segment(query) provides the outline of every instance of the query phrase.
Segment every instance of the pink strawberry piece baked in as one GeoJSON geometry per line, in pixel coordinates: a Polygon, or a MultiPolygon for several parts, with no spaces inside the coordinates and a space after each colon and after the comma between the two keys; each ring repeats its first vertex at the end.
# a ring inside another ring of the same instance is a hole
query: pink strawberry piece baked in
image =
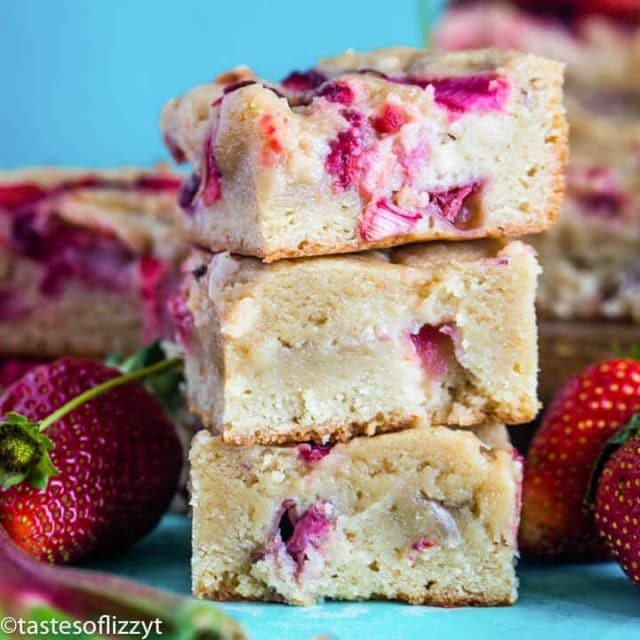
{"type": "Polygon", "coordinates": [[[567,131],[562,102],[562,66],[549,60],[521,54],[488,50],[465,53],[433,53],[418,49],[392,48],[361,54],[350,52],[336,58],[321,60],[315,70],[292,73],[279,84],[262,81],[246,68],[239,68],[170,102],[164,109],[161,122],[167,144],[177,160],[190,162],[194,175],[185,183],[180,199],[191,239],[202,247],[258,257],[268,262],[282,258],[352,252],[425,240],[513,236],[543,230],[552,224],[560,206],[567,131]]]}
{"type": "MultiPolygon", "coordinates": [[[[536,414],[537,342],[534,303],[538,266],[533,249],[523,243],[486,240],[467,243],[434,243],[375,253],[281,261],[268,266],[255,259],[201,251],[193,254],[183,293],[171,303],[185,353],[185,373],[190,407],[210,429],[221,433],[226,443],[241,444],[344,440],[352,436],[423,425],[479,425],[491,420],[514,424],[530,421],[536,414]]],[[[301,450],[301,457],[317,457],[321,452],[301,450]]]]}
{"type": "Polygon", "coordinates": [[[438,427],[387,434],[372,438],[357,438],[332,448],[316,461],[300,456],[300,446],[254,446],[243,448],[225,446],[220,439],[202,430],[195,438],[191,449],[193,524],[193,591],[196,596],[218,600],[268,600],[307,605],[323,599],[352,600],[387,599],[442,606],[513,604],[518,594],[514,568],[520,508],[521,462],[510,446],[504,426],[485,426],[471,432],[438,427]]]}
{"type": "Polygon", "coordinates": [[[185,251],[178,233],[179,216],[175,202],[181,179],[165,170],[149,171],[134,169],[98,171],[44,168],[0,172],[0,349],[2,353],[41,357],[72,354],[99,357],[113,352],[130,353],[152,339],[170,334],[169,318],[165,311],[166,299],[177,282],[180,259],[185,251]]]}

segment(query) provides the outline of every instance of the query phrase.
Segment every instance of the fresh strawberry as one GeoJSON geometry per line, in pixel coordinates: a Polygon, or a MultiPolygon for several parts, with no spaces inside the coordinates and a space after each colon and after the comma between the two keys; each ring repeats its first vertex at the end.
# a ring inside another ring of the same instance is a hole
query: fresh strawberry
{"type": "Polygon", "coordinates": [[[0,521],[17,544],[38,558],[56,562],[71,562],[90,554],[108,554],[124,549],[150,530],[163,514],[175,491],[182,462],[181,449],[175,429],[156,400],[136,380],[175,366],[177,361],[165,361],[125,375],[100,363],[81,359],[66,358],[37,366],[8,388],[0,399],[0,413],[5,419],[0,425],[0,501],[0,521]]]}
{"type": "Polygon", "coordinates": [[[597,530],[603,537],[625,572],[636,585],[640,586],[640,415],[636,415],[626,428],[622,430],[609,441],[603,453],[603,467],[600,475],[598,466],[594,472],[594,484],[597,488],[595,498],[595,518],[597,530]]]}
{"type": "Polygon", "coordinates": [[[583,513],[583,501],[586,494],[591,471],[604,443],[640,410],[640,362],[628,357],[606,361],[590,366],[563,386],[554,400],[534,437],[526,460],[523,487],[523,506],[520,545],[523,553],[546,559],[596,560],[608,557],[608,550],[596,532],[593,518],[583,513]]]}

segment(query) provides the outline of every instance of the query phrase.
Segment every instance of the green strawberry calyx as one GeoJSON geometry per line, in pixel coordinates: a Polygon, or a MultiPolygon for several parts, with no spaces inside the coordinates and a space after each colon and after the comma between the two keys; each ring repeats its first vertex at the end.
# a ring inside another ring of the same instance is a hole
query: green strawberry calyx
{"type": "Polygon", "coordinates": [[[42,431],[41,424],[37,422],[31,422],[19,413],[10,412],[7,417],[7,421],[0,423],[0,486],[7,489],[21,482],[26,479],[33,487],[44,489],[50,476],[58,473],[51,460],[49,453],[54,447],[53,443],[42,431]]]}
{"type": "Polygon", "coordinates": [[[59,473],[51,459],[50,452],[55,446],[45,433],[47,428],[81,405],[113,388],[161,373],[177,367],[183,363],[179,357],[163,360],[110,379],[76,396],[41,421],[31,421],[20,413],[9,412],[0,423],[0,487],[6,490],[24,481],[41,490],[46,488],[49,478],[59,473]]]}
{"type": "Polygon", "coordinates": [[[631,419],[628,424],[620,429],[610,438],[605,443],[596,461],[591,474],[586,495],[584,502],[584,508],[587,513],[592,513],[595,508],[595,501],[599,480],[606,465],[613,454],[623,445],[630,440],[636,438],[640,438],[640,414],[635,414],[631,419]]]}
{"type": "Polygon", "coordinates": [[[628,346],[622,346],[618,343],[614,343],[613,348],[613,352],[616,358],[628,358],[634,360],[640,360],[640,344],[632,344],[628,346]]]}

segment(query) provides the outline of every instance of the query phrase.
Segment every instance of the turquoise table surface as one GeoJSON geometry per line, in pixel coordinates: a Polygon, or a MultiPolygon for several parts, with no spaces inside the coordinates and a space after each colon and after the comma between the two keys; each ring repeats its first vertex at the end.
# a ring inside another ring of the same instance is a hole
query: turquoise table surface
{"type": "MultiPolygon", "coordinates": [[[[551,567],[520,563],[519,572],[521,585],[519,603],[513,607],[482,609],[443,609],[378,602],[368,603],[329,603],[309,608],[300,608],[271,604],[229,603],[222,605],[223,609],[241,623],[254,640],[313,640],[322,635],[335,640],[425,640],[429,639],[516,640],[640,640],[640,591],[633,586],[615,564],[551,567]]],[[[188,518],[167,515],[157,530],[119,559],[92,565],[98,568],[182,593],[189,593],[190,530],[188,518]]]]}

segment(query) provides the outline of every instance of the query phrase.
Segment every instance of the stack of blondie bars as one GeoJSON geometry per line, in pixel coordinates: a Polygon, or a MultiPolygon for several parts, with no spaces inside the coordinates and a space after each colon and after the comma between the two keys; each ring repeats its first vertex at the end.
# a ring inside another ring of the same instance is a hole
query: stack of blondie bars
{"type": "Polygon", "coordinates": [[[538,267],[534,250],[512,237],[549,228],[560,209],[567,131],[562,102],[562,66],[543,58],[493,50],[443,54],[396,48],[323,60],[310,72],[293,72],[279,84],[261,81],[248,68],[239,68],[168,103],[161,119],[166,142],[177,161],[188,160],[194,171],[179,194],[188,233],[194,245],[181,293],[171,304],[184,351],[188,401],[208,429],[199,433],[192,444],[193,584],[195,595],[219,599],[255,599],[307,604],[323,599],[394,599],[447,606],[513,603],[518,592],[515,572],[521,467],[503,425],[530,421],[536,415],[537,339],[534,305],[538,267]]]}

